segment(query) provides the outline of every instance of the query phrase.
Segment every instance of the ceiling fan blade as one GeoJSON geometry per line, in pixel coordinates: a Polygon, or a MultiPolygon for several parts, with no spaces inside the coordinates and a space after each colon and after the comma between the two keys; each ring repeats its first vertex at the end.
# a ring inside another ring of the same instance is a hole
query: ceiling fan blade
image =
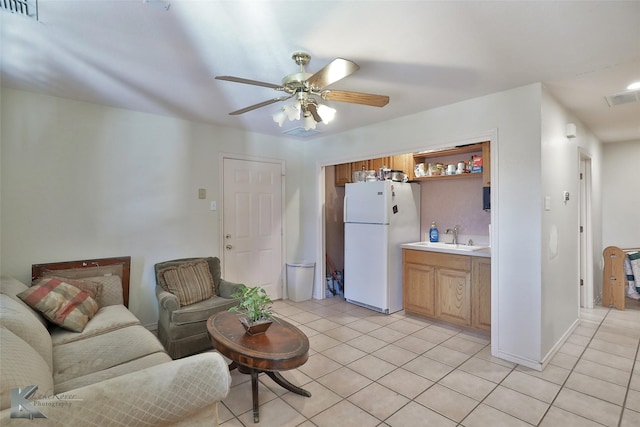
{"type": "Polygon", "coordinates": [[[348,76],[356,71],[360,68],[355,62],[341,58],[336,58],[320,70],[308,78],[307,82],[311,85],[317,88],[324,88],[348,76]]]}
{"type": "Polygon", "coordinates": [[[322,118],[320,116],[317,111],[317,106],[314,104],[309,104],[307,107],[308,110],[311,114],[316,122],[322,122],[322,118]]]}
{"type": "Polygon", "coordinates": [[[291,98],[291,96],[282,96],[284,97],[279,97],[246,107],[242,109],[231,112],[229,115],[239,115],[268,105],[291,98]]]}
{"type": "Polygon", "coordinates": [[[360,104],[379,107],[382,107],[388,104],[389,100],[388,96],[345,91],[337,90],[328,90],[322,92],[322,98],[327,100],[343,102],[360,104]]]}
{"type": "Polygon", "coordinates": [[[282,86],[264,82],[253,80],[242,78],[231,76],[216,76],[215,79],[245,84],[261,86],[276,89],[281,89],[282,86]]]}

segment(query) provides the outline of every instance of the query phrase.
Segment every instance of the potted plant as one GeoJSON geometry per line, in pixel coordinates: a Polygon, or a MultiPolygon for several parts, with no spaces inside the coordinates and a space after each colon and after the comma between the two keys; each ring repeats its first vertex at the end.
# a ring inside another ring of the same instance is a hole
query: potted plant
{"type": "Polygon", "coordinates": [[[271,306],[272,301],[265,290],[259,287],[247,287],[242,285],[238,291],[231,296],[239,299],[238,305],[229,309],[229,311],[235,311],[243,314],[240,320],[248,334],[253,335],[264,333],[273,321],[272,315],[273,311],[271,306]]]}

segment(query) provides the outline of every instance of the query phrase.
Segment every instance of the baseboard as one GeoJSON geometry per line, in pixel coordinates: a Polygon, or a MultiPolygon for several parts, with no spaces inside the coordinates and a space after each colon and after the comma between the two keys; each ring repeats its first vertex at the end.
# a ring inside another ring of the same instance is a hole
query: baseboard
{"type": "Polygon", "coordinates": [[[542,363],[543,369],[555,355],[559,350],[560,348],[567,340],[579,325],[581,320],[578,317],[567,330],[543,358],[542,363]]]}

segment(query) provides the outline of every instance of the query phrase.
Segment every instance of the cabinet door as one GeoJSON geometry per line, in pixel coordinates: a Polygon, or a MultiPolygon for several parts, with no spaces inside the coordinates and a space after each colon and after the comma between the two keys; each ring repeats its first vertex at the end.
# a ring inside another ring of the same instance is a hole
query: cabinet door
{"type": "Polygon", "coordinates": [[[362,160],[364,161],[359,161],[351,163],[351,169],[352,173],[354,171],[368,170],[368,161],[366,160],[362,160]]]}
{"type": "Polygon", "coordinates": [[[444,268],[438,268],[436,271],[436,316],[443,320],[462,325],[471,325],[471,302],[470,271],[455,270],[444,268]]]}
{"type": "Polygon", "coordinates": [[[339,164],[335,166],[335,186],[343,186],[347,183],[351,183],[351,166],[350,162],[345,164],[339,164]]]}
{"type": "Polygon", "coordinates": [[[381,158],[373,159],[368,160],[368,169],[371,170],[375,170],[377,173],[382,166],[389,167],[390,167],[391,162],[391,158],[389,157],[385,157],[381,158]]]}
{"type": "Polygon", "coordinates": [[[481,330],[491,331],[491,259],[482,257],[472,257],[472,276],[473,280],[472,287],[472,326],[481,330]]]}
{"type": "Polygon", "coordinates": [[[415,167],[413,155],[412,153],[408,153],[391,157],[391,166],[390,166],[392,170],[400,170],[408,175],[409,180],[413,180],[415,178],[414,173],[414,167],[415,167]]]}
{"type": "Polygon", "coordinates": [[[434,317],[435,313],[434,307],[435,305],[435,283],[434,268],[430,266],[410,263],[404,263],[403,268],[403,303],[405,311],[410,313],[434,317]]]}

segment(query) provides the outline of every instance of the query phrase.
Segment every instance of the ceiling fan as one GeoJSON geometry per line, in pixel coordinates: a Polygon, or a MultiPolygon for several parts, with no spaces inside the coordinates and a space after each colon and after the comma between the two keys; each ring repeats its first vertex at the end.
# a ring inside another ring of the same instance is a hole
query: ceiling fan
{"type": "MultiPolygon", "coordinates": [[[[292,55],[293,60],[300,68],[299,72],[293,73],[284,77],[280,85],[231,76],[217,76],[216,79],[271,88],[286,93],[281,96],[231,112],[230,115],[239,115],[277,102],[284,101],[295,97],[294,104],[283,107],[282,112],[274,114],[274,120],[281,125],[285,117],[300,119],[300,113],[304,114],[305,122],[312,117],[317,122],[328,122],[334,115],[324,113],[328,107],[319,103],[316,97],[326,100],[359,104],[380,107],[385,106],[390,101],[388,96],[338,90],[326,89],[332,84],[352,74],[360,68],[357,64],[352,61],[341,58],[336,58],[315,74],[304,71],[311,58],[309,54],[304,52],[297,52],[292,55]]],[[[335,110],[329,108],[334,114],[335,110]]],[[[310,127],[315,128],[315,123],[310,127]]]]}

